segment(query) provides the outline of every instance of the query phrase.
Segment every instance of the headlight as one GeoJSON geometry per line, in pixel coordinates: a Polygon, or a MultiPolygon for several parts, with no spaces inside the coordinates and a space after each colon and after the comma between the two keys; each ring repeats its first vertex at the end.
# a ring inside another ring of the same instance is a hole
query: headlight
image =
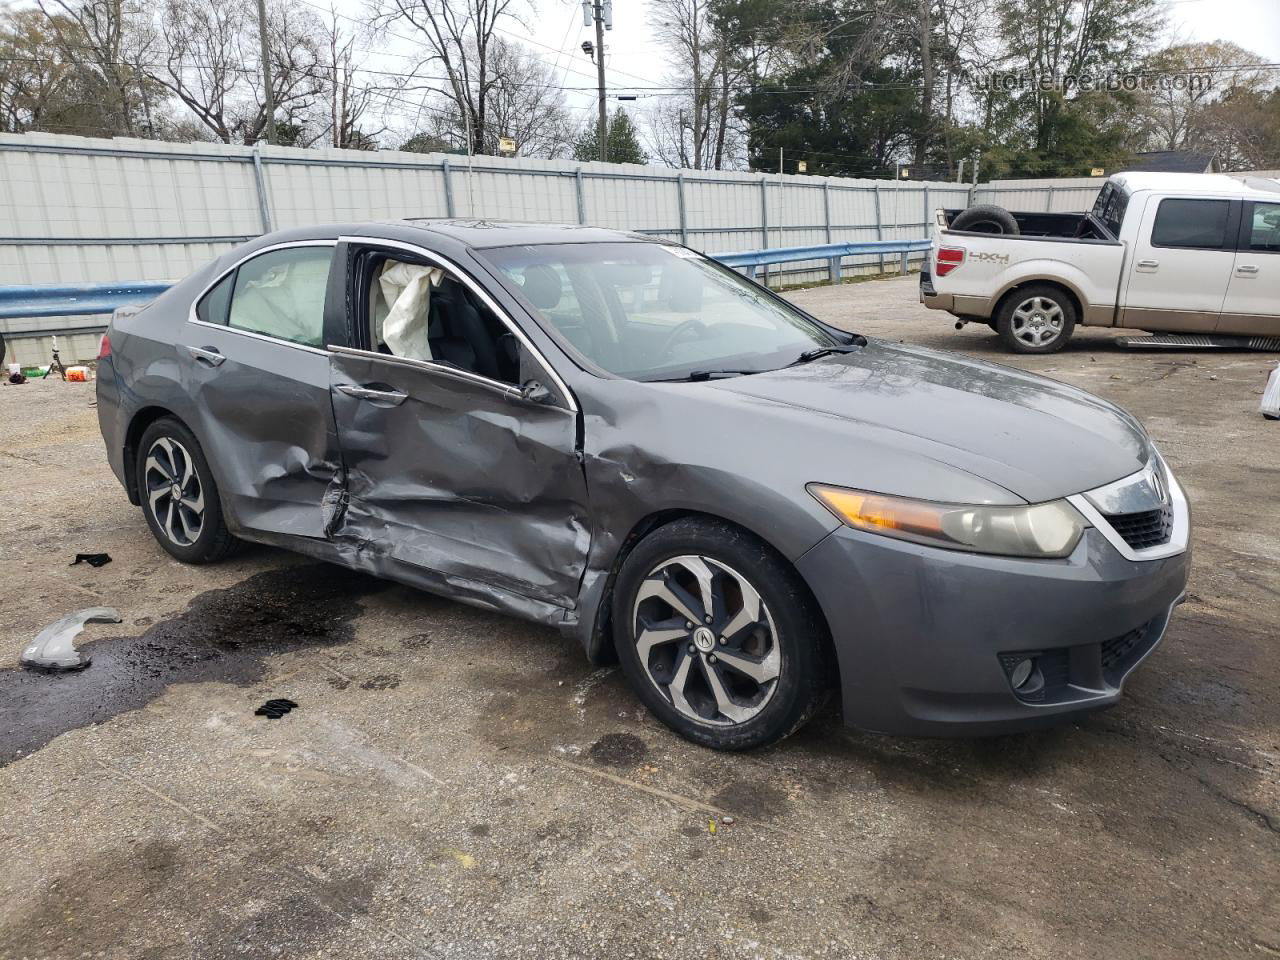
{"type": "Polygon", "coordinates": [[[1044,558],[1067,557],[1076,546],[1087,524],[1074,507],[1064,501],[1022,506],[999,506],[952,504],[914,500],[858,491],[815,483],[807,486],[808,491],[844,523],[856,529],[938,547],[998,555],[1044,558]]]}

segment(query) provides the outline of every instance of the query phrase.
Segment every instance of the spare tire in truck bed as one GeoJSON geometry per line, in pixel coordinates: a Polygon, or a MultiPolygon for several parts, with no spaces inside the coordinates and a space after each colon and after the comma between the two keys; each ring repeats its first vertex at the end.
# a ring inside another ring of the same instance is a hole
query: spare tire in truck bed
{"type": "Polygon", "coordinates": [[[950,225],[950,229],[965,231],[995,234],[1018,235],[1020,231],[1016,220],[1010,212],[999,206],[988,204],[979,204],[970,207],[955,216],[950,225]]]}

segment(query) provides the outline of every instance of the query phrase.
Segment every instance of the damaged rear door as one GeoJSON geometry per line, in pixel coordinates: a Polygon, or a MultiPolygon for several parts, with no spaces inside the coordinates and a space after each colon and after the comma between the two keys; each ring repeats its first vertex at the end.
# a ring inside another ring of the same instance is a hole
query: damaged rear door
{"type": "Polygon", "coordinates": [[[199,437],[235,523],[248,530],[312,538],[324,537],[322,501],[339,476],[340,460],[329,395],[328,343],[346,343],[345,334],[325,311],[335,240],[310,240],[282,244],[257,251],[222,276],[195,302],[177,347],[179,362],[200,420],[191,425],[199,437]]]}
{"type": "Polygon", "coordinates": [[[352,306],[355,336],[371,349],[334,349],[330,359],[332,400],[345,474],[347,505],[333,536],[353,548],[353,564],[379,572],[378,559],[383,557],[431,572],[451,588],[505,605],[522,596],[567,609],[574,607],[590,541],[585,479],[577,451],[577,404],[505,314],[477,284],[437,258],[371,247],[351,253],[352,306]],[[399,262],[442,265],[446,273],[432,293],[432,359],[391,356],[367,310],[368,299],[378,296],[378,274],[399,262]],[[465,369],[489,348],[474,338],[486,329],[493,332],[503,371],[465,369]],[[450,309],[473,324],[468,345],[451,326],[450,309]],[[475,325],[480,312],[486,324],[475,325]]]}

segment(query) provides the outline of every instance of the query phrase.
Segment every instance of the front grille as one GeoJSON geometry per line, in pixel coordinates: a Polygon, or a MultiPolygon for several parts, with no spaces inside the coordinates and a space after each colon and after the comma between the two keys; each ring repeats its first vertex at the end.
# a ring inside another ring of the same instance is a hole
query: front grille
{"type": "Polygon", "coordinates": [[[1107,519],[1115,531],[1131,549],[1139,550],[1168,543],[1172,534],[1173,524],[1173,509],[1171,504],[1166,504],[1162,508],[1134,513],[1108,515],[1107,519]]]}

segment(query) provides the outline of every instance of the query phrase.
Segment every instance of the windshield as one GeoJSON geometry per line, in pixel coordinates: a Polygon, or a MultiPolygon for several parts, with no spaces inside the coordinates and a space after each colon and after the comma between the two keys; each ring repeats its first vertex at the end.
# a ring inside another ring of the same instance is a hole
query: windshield
{"type": "Polygon", "coordinates": [[[799,312],[778,301],[737,274],[685,248],[639,241],[596,244],[552,244],[490,249],[477,251],[519,287],[528,301],[571,347],[593,364],[617,376],[640,380],[680,379],[697,374],[753,373],[793,363],[804,351],[837,346],[844,342],[799,312]]]}

